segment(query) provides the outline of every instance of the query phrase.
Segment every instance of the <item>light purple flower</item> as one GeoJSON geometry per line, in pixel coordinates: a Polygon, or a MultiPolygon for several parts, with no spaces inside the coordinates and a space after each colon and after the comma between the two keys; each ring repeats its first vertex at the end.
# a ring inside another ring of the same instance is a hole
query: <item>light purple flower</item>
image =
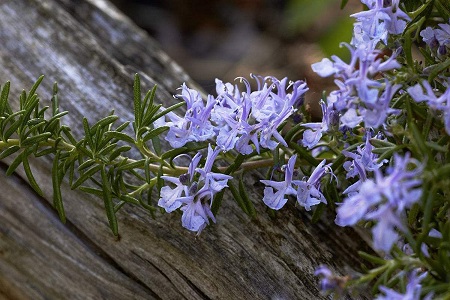
{"type": "Polygon", "coordinates": [[[321,293],[326,295],[334,292],[339,294],[342,293],[346,283],[349,278],[348,276],[342,277],[334,275],[328,267],[324,265],[321,265],[315,270],[314,275],[320,277],[320,285],[319,290],[320,288],[321,293]]]}
{"type": "Polygon", "coordinates": [[[285,180],[281,182],[274,181],[270,180],[259,180],[266,185],[264,191],[264,195],[263,200],[266,205],[272,209],[278,210],[282,208],[286,204],[287,200],[286,195],[296,195],[297,193],[296,189],[292,186],[292,182],[295,165],[295,163],[297,156],[293,155],[285,166],[285,180]]]}
{"type": "Polygon", "coordinates": [[[420,199],[422,194],[421,185],[422,181],[418,178],[422,172],[423,166],[416,160],[411,158],[408,153],[404,158],[394,153],[394,166],[388,169],[384,177],[380,169],[374,169],[375,179],[368,179],[360,182],[357,189],[346,190],[348,196],[338,208],[337,211],[336,224],[343,226],[355,225],[359,220],[370,220],[375,221],[376,225],[372,228],[373,236],[374,248],[386,251],[389,251],[394,243],[398,240],[397,230],[405,232],[406,228],[403,224],[403,220],[405,216],[405,209],[409,208],[420,199]]]}
{"type": "Polygon", "coordinates": [[[211,211],[211,207],[215,194],[219,192],[227,186],[227,181],[233,177],[219,173],[212,172],[213,163],[220,151],[217,147],[214,151],[209,144],[207,157],[203,168],[197,168],[202,156],[199,152],[194,156],[188,167],[188,172],[179,177],[161,176],[165,181],[176,185],[174,189],[166,185],[161,189],[160,198],[158,202],[159,206],[164,208],[169,213],[179,208],[183,211],[182,218],[182,226],[192,231],[196,231],[198,235],[209,223],[210,218],[215,223],[215,218],[211,211]]]}
{"type": "Polygon", "coordinates": [[[257,153],[260,153],[260,147],[272,150],[280,143],[287,147],[287,145],[277,128],[289,117],[296,111],[295,106],[302,102],[303,95],[308,89],[305,82],[297,81],[289,84],[287,78],[280,80],[273,77],[268,77],[252,76],[256,81],[258,87],[256,91],[251,91],[250,84],[246,79],[240,78],[246,88],[245,92],[240,92],[237,85],[233,86],[229,83],[225,84],[219,80],[216,80],[217,89],[219,94],[217,98],[216,104],[211,114],[211,120],[216,123],[217,145],[224,151],[228,151],[234,149],[243,154],[250,154],[253,150],[252,143],[257,153]],[[293,89],[291,93],[286,92],[289,89],[293,89]]]}
{"type": "Polygon", "coordinates": [[[194,141],[205,141],[214,136],[214,129],[210,121],[210,114],[215,102],[213,97],[209,96],[205,105],[199,92],[188,88],[184,83],[181,88],[182,89],[182,93],[176,97],[183,99],[186,103],[186,112],[184,117],[177,116],[175,113],[170,113],[166,116],[171,120],[164,125],[169,126],[169,130],[165,139],[168,141],[173,148],[178,148],[184,146],[187,142],[194,141]]]}
{"type": "Polygon", "coordinates": [[[450,44],[450,24],[439,24],[440,29],[435,29],[435,36],[441,46],[449,46],[450,44]]]}
{"type": "Polygon", "coordinates": [[[327,160],[323,160],[314,170],[311,175],[308,179],[300,180],[294,180],[293,182],[297,187],[297,202],[308,211],[311,211],[311,206],[316,205],[320,203],[327,203],[326,199],[320,190],[320,181],[325,175],[329,173],[333,176],[330,164],[325,165],[326,161],[327,160]]]}
{"type": "Polygon", "coordinates": [[[317,145],[321,138],[323,133],[327,132],[331,129],[337,129],[339,125],[339,115],[337,111],[333,108],[333,104],[332,102],[327,105],[324,101],[320,101],[320,105],[322,109],[322,123],[306,123],[302,125],[308,129],[304,131],[303,135],[302,144],[310,149],[317,145]]]}
{"type": "MultiPolygon", "coordinates": [[[[433,109],[442,111],[443,112],[445,131],[446,129],[447,134],[450,134],[450,87],[446,87],[448,88],[439,97],[435,95],[435,93],[428,81],[424,80],[421,83],[407,89],[408,94],[412,97],[414,101],[419,102],[426,102],[429,107],[433,109]]],[[[449,83],[446,84],[449,85],[449,83]]]]}
{"type": "Polygon", "coordinates": [[[427,27],[419,33],[425,43],[432,49],[436,49],[439,45],[439,43],[436,37],[435,32],[431,27],[427,27]]]}
{"type": "MultiPolygon", "coordinates": [[[[380,290],[385,294],[383,295],[379,295],[375,300],[421,300],[421,295],[422,285],[419,283],[427,276],[427,272],[422,273],[420,276],[417,276],[418,271],[415,268],[409,275],[405,293],[403,294],[391,289],[384,286],[380,286],[380,290]]],[[[428,294],[424,299],[428,300],[432,299],[432,294],[428,294]]]]}

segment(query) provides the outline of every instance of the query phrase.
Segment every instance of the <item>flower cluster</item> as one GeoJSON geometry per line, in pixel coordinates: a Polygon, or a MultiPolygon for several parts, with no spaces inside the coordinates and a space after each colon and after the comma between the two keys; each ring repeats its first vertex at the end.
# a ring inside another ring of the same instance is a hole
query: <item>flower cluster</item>
{"type": "Polygon", "coordinates": [[[384,177],[380,170],[375,168],[375,178],[362,181],[357,191],[352,190],[347,192],[348,196],[338,208],[337,213],[336,223],[341,226],[347,226],[356,224],[359,220],[370,220],[377,223],[372,230],[375,249],[383,250],[388,252],[399,237],[395,229],[402,231],[407,230],[401,220],[405,215],[405,209],[410,207],[420,199],[422,192],[420,186],[422,182],[418,177],[421,173],[423,169],[422,165],[416,160],[411,158],[408,153],[403,159],[400,155],[394,155],[394,161],[395,165],[388,170],[388,174],[384,177]],[[410,170],[411,166],[415,168],[410,170]]]}
{"type": "Polygon", "coordinates": [[[242,154],[250,154],[255,150],[260,154],[260,147],[272,150],[280,143],[284,146],[288,146],[278,131],[278,127],[292,115],[303,101],[303,95],[308,89],[304,81],[288,82],[287,78],[280,80],[270,77],[251,76],[257,81],[257,91],[251,91],[250,83],[245,78],[240,78],[246,89],[241,92],[238,86],[216,79],[217,98],[209,94],[205,104],[199,92],[189,88],[185,85],[182,86],[182,94],[177,96],[186,102],[186,112],[183,118],[173,113],[167,115],[169,121],[164,124],[170,128],[166,138],[172,147],[178,148],[190,141],[205,141],[209,139],[214,139],[217,146],[223,151],[235,150],[242,154]],[[291,93],[286,92],[291,88],[291,93]]]}
{"type": "Polygon", "coordinates": [[[365,127],[371,127],[375,128],[383,125],[388,116],[400,112],[390,107],[390,103],[393,97],[401,88],[401,84],[392,84],[387,78],[380,80],[380,75],[401,67],[396,58],[399,51],[395,51],[385,60],[384,53],[376,48],[381,41],[386,44],[389,34],[401,34],[406,25],[406,21],[411,19],[399,7],[399,1],[366,0],[362,2],[368,6],[369,10],[352,15],[357,20],[354,25],[354,32],[351,44],[343,44],[351,52],[351,59],[348,64],[334,54],[331,60],[325,57],[322,61],[312,65],[312,69],[319,75],[323,77],[334,75],[336,84],[339,89],[331,92],[327,100],[327,105],[322,105],[323,117],[322,123],[308,124],[303,125],[310,128],[303,137],[303,145],[312,148],[318,143],[322,134],[330,129],[330,121],[338,128],[343,127],[354,128],[363,122],[365,127]],[[331,111],[334,118],[329,117],[331,111]]]}
{"type": "Polygon", "coordinates": [[[189,230],[198,232],[198,235],[209,223],[209,218],[215,222],[215,217],[211,211],[211,207],[214,195],[227,186],[227,181],[233,177],[219,173],[212,172],[212,167],[215,159],[220,151],[217,149],[213,149],[209,145],[206,161],[202,169],[197,167],[201,159],[202,155],[198,153],[193,157],[189,165],[188,172],[178,177],[166,176],[160,176],[166,181],[176,185],[174,188],[167,186],[162,187],[161,192],[161,197],[158,202],[159,206],[164,208],[169,213],[179,208],[183,211],[182,218],[182,225],[189,230]]]}

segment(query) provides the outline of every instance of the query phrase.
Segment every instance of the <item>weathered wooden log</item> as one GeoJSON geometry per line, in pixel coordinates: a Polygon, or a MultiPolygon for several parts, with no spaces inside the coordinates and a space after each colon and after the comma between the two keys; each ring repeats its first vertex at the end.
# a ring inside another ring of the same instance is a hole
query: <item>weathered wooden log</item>
{"type": "MultiPolygon", "coordinates": [[[[247,187],[259,213],[257,220],[250,220],[238,207],[229,194],[226,194],[215,225],[207,228],[199,237],[181,227],[180,214],[159,215],[154,219],[141,207],[126,206],[118,213],[120,240],[115,239],[108,227],[102,200],[72,189],[64,182],[62,189],[68,222],[62,225],[52,207],[51,157],[32,160],[32,168],[46,196],[41,198],[29,187],[22,170],[10,177],[3,175],[7,165],[1,163],[0,224],[0,296],[9,299],[294,299],[321,299],[317,279],[312,273],[319,264],[328,264],[341,275],[350,269],[358,269],[361,261],[356,253],[357,249],[368,250],[367,246],[352,229],[334,227],[332,218],[312,225],[310,215],[289,204],[279,212],[276,219],[269,218],[261,201],[262,191],[257,174],[247,175],[247,187]]],[[[104,117],[114,108],[121,121],[132,120],[132,81],[134,72],[141,74],[145,89],[158,84],[157,101],[166,104],[175,101],[171,95],[182,82],[195,86],[188,76],[147,35],[107,2],[98,0],[19,0],[0,2],[0,83],[11,81],[11,97],[16,107],[20,90],[30,87],[41,73],[46,76],[38,92],[43,99],[50,99],[53,82],[58,81],[62,109],[71,112],[62,122],[72,127],[76,136],[81,137],[81,120],[84,115],[92,122],[104,117]]]]}

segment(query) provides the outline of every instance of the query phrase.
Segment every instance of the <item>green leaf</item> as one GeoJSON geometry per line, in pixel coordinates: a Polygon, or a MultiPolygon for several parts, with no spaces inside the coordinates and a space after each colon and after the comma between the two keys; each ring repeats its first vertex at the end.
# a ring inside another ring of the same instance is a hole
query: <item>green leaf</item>
{"type": "Polygon", "coordinates": [[[85,133],[86,140],[88,144],[94,152],[94,148],[93,150],[94,145],[93,138],[91,134],[91,130],[90,130],[88,121],[84,116],[83,121],[83,125],[85,133]]]}
{"type": "Polygon", "coordinates": [[[8,80],[1,91],[0,100],[0,116],[3,116],[8,105],[8,100],[10,89],[10,83],[8,80]]]}
{"type": "Polygon", "coordinates": [[[138,168],[143,168],[146,160],[144,159],[140,159],[142,160],[135,161],[131,163],[127,163],[118,167],[118,170],[122,171],[124,170],[128,170],[138,168]]]}
{"type": "Polygon", "coordinates": [[[83,170],[88,168],[95,164],[97,162],[93,159],[89,159],[85,161],[80,165],[79,164],[78,171],[80,172],[84,171],[83,170]]]}
{"type": "Polygon", "coordinates": [[[126,121],[115,129],[115,132],[120,132],[124,130],[130,123],[129,121],[126,121]]]}
{"type": "Polygon", "coordinates": [[[25,172],[30,184],[35,191],[41,196],[43,196],[43,193],[36,181],[33,175],[29,164],[28,157],[28,156],[24,154],[23,157],[22,161],[25,172]]]}
{"type": "Polygon", "coordinates": [[[316,158],[315,158],[307,151],[302,147],[297,144],[298,143],[293,142],[289,142],[289,148],[290,146],[295,152],[299,154],[299,158],[305,160],[313,166],[316,167],[319,163],[316,158]]]}
{"type": "Polygon", "coordinates": [[[119,147],[112,152],[109,157],[109,160],[112,161],[117,158],[117,157],[121,155],[121,153],[126,152],[132,149],[132,147],[127,145],[126,145],[119,147]]]}
{"type": "Polygon", "coordinates": [[[362,251],[358,251],[358,254],[364,259],[372,263],[380,265],[385,265],[387,261],[377,256],[372,255],[362,251]]]}
{"type": "Polygon", "coordinates": [[[160,103],[159,105],[153,106],[149,108],[148,109],[145,113],[145,115],[143,118],[141,125],[141,127],[144,126],[148,126],[152,124],[152,122],[154,122],[152,117],[153,117],[162,106],[160,103]]]}
{"type": "Polygon", "coordinates": [[[135,198],[128,195],[122,194],[124,195],[120,195],[119,199],[128,203],[131,203],[136,205],[140,205],[140,201],[135,198]]]}
{"type": "Polygon", "coordinates": [[[340,8],[343,9],[344,9],[348,2],[348,0],[342,0],[341,3],[341,4],[340,8]]]}
{"type": "Polygon", "coordinates": [[[97,128],[104,128],[117,121],[119,117],[115,115],[110,115],[100,120],[91,127],[91,134],[96,131],[99,129],[97,128]]]}
{"type": "Polygon", "coordinates": [[[449,0],[438,0],[434,2],[438,11],[441,15],[444,20],[448,20],[450,17],[450,3],[447,1],[449,0]]]}
{"type": "Polygon", "coordinates": [[[66,222],[66,217],[62,199],[61,190],[62,177],[60,177],[60,173],[59,171],[58,164],[60,153],[60,151],[56,151],[55,157],[53,161],[52,172],[53,198],[53,205],[56,210],[57,210],[60,220],[64,223],[66,222]]]}
{"type": "Polygon", "coordinates": [[[54,153],[55,153],[55,148],[46,148],[48,149],[44,149],[40,151],[36,151],[34,155],[35,157],[39,157],[48,155],[54,153]]]}
{"type": "Polygon", "coordinates": [[[37,89],[41,83],[44,78],[44,75],[41,75],[34,84],[30,90],[28,95],[27,102],[34,96],[37,89]]]}
{"type": "Polygon", "coordinates": [[[115,131],[107,131],[104,135],[108,138],[113,138],[119,140],[124,141],[128,143],[133,145],[135,144],[135,140],[131,137],[124,133],[115,131]]]}
{"type": "Polygon", "coordinates": [[[134,95],[134,109],[135,119],[136,129],[139,129],[141,126],[142,114],[141,116],[142,111],[141,102],[140,78],[138,74],[136,72],[134,79],[133,89],[134,95]]]}
{"type": "Polygon", "coordinates": [[[117,238],[118,235],[118,226],[116,216],[115,217],[114,204],[112,199],[112,195],[110,187],[110,182],[109,182],[105,166],[103,165],[101,168],[102,185],[103,193],[103,198],[106,212],[109,224],[110,227],[113,233],[117,238]]]}
{"type": "Polygon", "coordinates": [[[426,69],[429,73],[428,80],[430,83],[443,71],[450,67],[450,58],[448,58],[443,62],[427,67],[426,69]]]}
{"type": "Polygon", "coordinates": [[[244,161],[246,157],[246,155],[238,154],[235,159],[233,163],[225,170],[224,174],[230,174],[237,170],[244,161]]]}
{"type": "Polygon", "coordinates": [[[95,165],[82,174],[80,176],[71,187],[71,189],[75,189],[78,187],[88,179],[90,178],[102,168],[102,165],[95,165]]]}
{"type": "Polygon", "coordinates": [[[375,147],[376,148],[380,148],[385,147],[389,148],[394,147],[397,145],[388,141],[382,140],[375,138],[371,138],[369,141],[371,145],[375,147]]]}
{"type": "MultiPolygon", "coordinates": [[[[19,128],[21,124],[20,120],[15,120],[8,129],[4,132],[3,136],[3,140],[5,141],[10,138],[12,134],[16,133],[18,128],[19,128]]],[[[11,118],[8,117],[5,122],[5,124],[7,120],[11,118]]]]}
{"type": "Polygon", "coordinates": [[[21,153],[16,157],[8,168],[6,172],[7,177],[8,176],[12,175],[19,165],[22,163],[25,151],[24,151],[21,153]]]}
{"type": "Polygon", "coordinates": [[[157,156],[161,156],[162,146],[161,147],[161,142],[158,136],[157,137],[153,137],[152,140],[152,145],[155,152],[157,156]]]}
{"type": "Polygon", "coordinates": [[[242,197],[243,202],[247,209],[248,213],[249,216],[253,218],[254,217],[256,216],[256,211],[252,202],[249,198],[247,192],[247,190],[244,185],[242,178],[239,181],[239,192],[242,197]]]}
{"type": "Polygon", "coordinates": [[[60,118],[68,114],[68,111],[64,111],[53,115],[47,122],[46,127],[45,125],[44,130],[49,131],[51,131],[56,124],[59,124],[60,118]]]}
{"type": "Polygon", "coordinates": [[[173,105],[159,113],[154,115],[152,119],[150,120],[150,124],[151,124],[157,120],[161,117],[174,110],[184,105],[186,103],[184,102],[180,102],[178,103],[173,105]]]}
{"type": "Polygon", "coordinates": [[[154,85],[154,86],[151,90],[147,91],[146,95],[144,98],[142,107],[144,108],[144,109],[148,107],[149,108],[153,106],[154,98],[156,93],[157,85],[154,85]]]}
{"type": "Polygon", "coordinates": [[[3,159],[13,154],[19,150],[21,149],[20,146],[15,145],[8,148],[1,152],[0,157],[0,159],[3,159]]]}
{"type": "Polygon", "coordinates": [[[68,126],[64,125],[62,127],[61,125],[61,130],[70,142],[71,143],[74,145],[76,145],[78,143],[74,137],[71,133],[71,129],[68,126]]]}
{"type": "Polygon", "coordinates": [[[117,146],[117,143],[112,143],[114,144],[111,144],[101,149],[98,154],[101,155],[107,155],[111,153],[117,146]]]}
{"type": "Polygon", "coordinates": [[[58,93],[58,89],[56,81],[53,86],[53,92],[51,100],[52,104],[52,115],[54,116],[58,114],[59,112],[59,108],[58,93]]]}
{"type": "Polygon", "coordinates": [[[320,219],[320,218],[323,214],[324,211],[327,205],[321,202],[316,207],[312,216],[312,220],[311,221],[313,224],[317,223],[320,219]]]}
{"type": "Polygon", "coordinates": [[[103,190],[85,186],[80,186],[79,189],[80,190],[87,193],[100,197],[103,197],[103,190]]]}
{"type": "Polygon", "coordinates": [[[219,208],[220,208],[222,203],[223,197],[225,190],[223,190],[219,192],[214,196],[214,199],[211,205],[211,211],[215,216],[218,212],[219,208]]]}
{"type": "Polygon", "coordinates": [[[25,148],[48,140],[48,138],[50,138],[52,134],[48,132],[44,132],[46,133],[39,134],[31,137],[26,138],[25,140],[21,141],[20,145],[25,148]]]}
{"type": "Polygon", "coordinates": [[[409,32],[409,29],[419,23],[419,20],[423,18],[428,19],[430,14],[432,13],[433,8],[434,0],[432,0],[424,4],[415,11],[411,13],[413,17],[411,21],[409,22],[408,23],[404,31],[405,32],[409,32]]]}
{"type": "Polygon", "coordinates": [[[147,142],[148,140],[153,139],[153,138],[158,136],[169,129],[169,127],[167,126],[163,126],[155,129],[150,130],[144,137],[143,140],[143,142],[147,142]]]}
{"type": "Polygon", "coordinates": [[[229,181],[227,184],[233,196],[233,197],[238,205],[244,212],[245,214],[250,215],[250,214],[237,188],[229,181]]]}

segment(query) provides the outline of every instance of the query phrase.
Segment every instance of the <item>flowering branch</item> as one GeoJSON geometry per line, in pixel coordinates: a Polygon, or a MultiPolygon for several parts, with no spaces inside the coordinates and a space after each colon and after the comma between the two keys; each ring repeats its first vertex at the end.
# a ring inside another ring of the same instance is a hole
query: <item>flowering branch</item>
{"type": "Polygon", "coordinates": [[[342,294],[357,287],[371,284],[378,299],[445,299],[449,298],[450,250],[449,193],[448,176],[450,172],[450,51],[450,7],[446,1],[404,1],[361,0],[367,10],[351,15],[355,19],[352,41],[342,44],[352,54],[349,63],[334,55],[311,66],[320,77],[335,77],[336,89],[321,99],[322,120],[314,123],[304,104],[304,95],[309,90],[305,82],[250,75],[256,88],[244,77],[232,84],[216,79],[216,94],[203,98],[201,93],[183,84],[177,97],[181,102],[166,108],[154,103],[156,87],[142,97],[139,75],[134,80],[134,120],[115,126],[119,117],[113,113],[92,125],[83,118],[84,136],[78,140],[60,120],[68,113],[59,111],[58,88],[54,85],[51,107],[42,105],[36,91],[43,78],[39,78],[33,87],[19,96],[19,107],[15,111],[9,104],[9,81],[0,91],[0,158],[14,157],[6,173],[11,174],[22,164],[28,180],[37,193],[43,194],[30,169],[29,157],[52,156],[53,204],[63,222],[65,218],[61,189],[62,180],[67,179],[71,187],[100,197],[103,201],[109,225],[114,235],[118,235],[116,212],[126,204],[140,205],[151,213],[181,211],[181,226],[198,234],[214,222],[226,189],[249,217],[256,216],[255,200],[248,197],[242,178],[246,173],[256,169],[266,171],[260,182],[264,186],[260,201],[272,210],[281,210],[292,198],[302,210],[313,211],[313,220],[318,220],[325,207],[335,214],[337,226],[363,226],[370,229],[373,247],[379,255],[359,254],[375,267],[364,274],[339,276],[334,274],[330,268],[322,265],[316,270],[324,293],[342,294]],[[421,65],[413,56],[414,47],[421,53],[421,65]],[[131,123],[133,135],[125,133],[131,123]],[[163,151],[165,141],[172,147],[163,151]]]}

